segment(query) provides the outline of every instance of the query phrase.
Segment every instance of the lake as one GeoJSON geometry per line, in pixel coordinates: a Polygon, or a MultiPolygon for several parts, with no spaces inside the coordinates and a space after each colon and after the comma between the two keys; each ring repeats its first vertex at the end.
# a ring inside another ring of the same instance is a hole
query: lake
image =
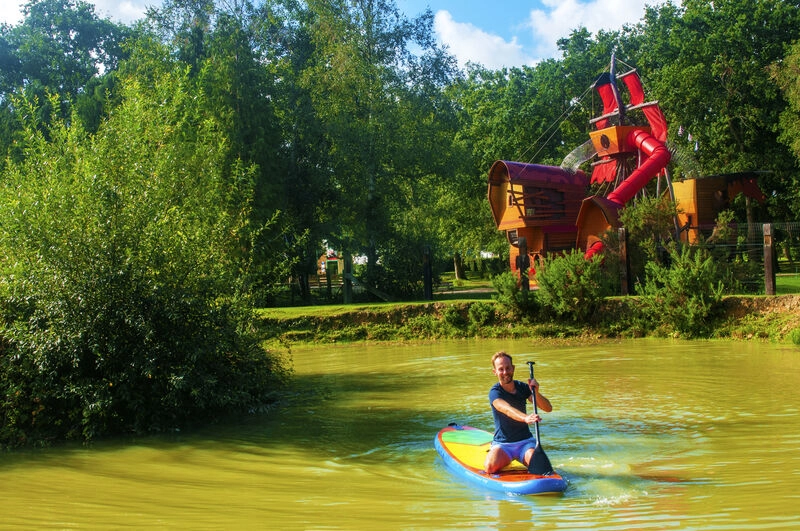
{"type": "Polygon", "coordinates": [[[601,343],[577,347],[540,346],[533,340],[446,341],[414,344],[350,344],[292,348],[295,380],[285,402],[266,415],[190,433],[95,442],[91,447],[72,445],[0,454],[0,526],[4,529],[107,529],[111,528],[212,529],[704,529],[800,529],[800,349],[794,346],[746,342],[690,342],[648,339],[601,343]],[[512,353],[520,381],[528,378],[527,360],[534,361],[541,390],[554,404],[553,413],[542,413],[541,442],[555,468],[570,481],[564,495],[521,497],[494,494],[460,482],[444,466],[433,447],[435,433],[451,421],[492,430],[487,391],[496,380],[488,360],[497,349],[512,353]]]}

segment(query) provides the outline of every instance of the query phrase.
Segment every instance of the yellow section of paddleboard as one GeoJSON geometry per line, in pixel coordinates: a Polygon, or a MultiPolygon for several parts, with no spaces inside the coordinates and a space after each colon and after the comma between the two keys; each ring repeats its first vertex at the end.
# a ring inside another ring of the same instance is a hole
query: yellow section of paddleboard
{"type": "MultiPolygon", "coordinates": [[[[466,428],[468,429],[455,430],[446,432],[442,435],[442,444],[453,457],[465,466],[479,470],[483,469],[485,463],[486,455],[491,445],[492,435],[488,432],[482,430],[466,428]]],[[[517,469],[526,470],[525,466],[515,460],[503,470],[513,470],[517,469]]]]}

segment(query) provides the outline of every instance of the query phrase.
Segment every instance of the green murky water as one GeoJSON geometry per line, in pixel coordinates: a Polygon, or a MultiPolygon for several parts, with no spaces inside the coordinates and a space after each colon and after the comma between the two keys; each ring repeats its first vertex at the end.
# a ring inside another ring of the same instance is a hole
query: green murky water
{"type": "Polygon", "coordinates": [[[297,384],[286,404],[269,415],[239,425],[213,428],[200,433],[97,443],[90,448],[74,447],[0,454],[0,529],[465,529],[798,529],[800,523],[800,351],[796,347],[732,342],[631,341],[578,348],[538,347],[534,342],[480,340],[414,345],[348,345],[295,349],[293,353],[297,384]],[[518,380],[527,378],[526,360],[536,360],[536,377],[556,408],[541,423],[542,443],[553,464],[571,481],[566,494],[554,497],[501,497],[458,482],[440,462],[432,443],[436,431],[451,421],[491,429],[487,393],[494,380],[488,360],[500,348],[515,354],[518,380]]]}

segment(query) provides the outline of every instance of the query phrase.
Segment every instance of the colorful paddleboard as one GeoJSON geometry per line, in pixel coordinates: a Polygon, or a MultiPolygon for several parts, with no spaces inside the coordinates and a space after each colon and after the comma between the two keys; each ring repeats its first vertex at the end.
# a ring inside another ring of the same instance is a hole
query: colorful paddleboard
{"type": "Polygon", "coordinates": [[[492,439],[492,433],[473,427],[452,424],[438,432],[434,442],[437,451],[449,469],[461,478],[490,490],[517,495],[561,493],[567,488],[567,481],[556,472],[548,476],[531,474],[524,465],[515,461],[496,474],[487,474],[483,469],[485,458],[492,439]]]}

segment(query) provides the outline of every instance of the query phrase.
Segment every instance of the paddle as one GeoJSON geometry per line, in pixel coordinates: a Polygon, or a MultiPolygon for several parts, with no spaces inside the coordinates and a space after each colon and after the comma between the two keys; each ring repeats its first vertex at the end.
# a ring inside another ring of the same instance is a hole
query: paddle
{"type": "MultiPolygon", "coordinates": [[[[528,465],[528,471],[533,474],[549,476],[554,472],[551,464],[541,445],[539,427],[539,423],[536,421],[535,426],[536,444],[534,452],[528,465]]],[[[538,415],[538,408],[536,402],[536,388],[532,386],[532,400],[534,409],[534,413],[538,415]]],[[[534,380],[534,362],[527,361],[530,371],[530,379],[534,380]]]]}

